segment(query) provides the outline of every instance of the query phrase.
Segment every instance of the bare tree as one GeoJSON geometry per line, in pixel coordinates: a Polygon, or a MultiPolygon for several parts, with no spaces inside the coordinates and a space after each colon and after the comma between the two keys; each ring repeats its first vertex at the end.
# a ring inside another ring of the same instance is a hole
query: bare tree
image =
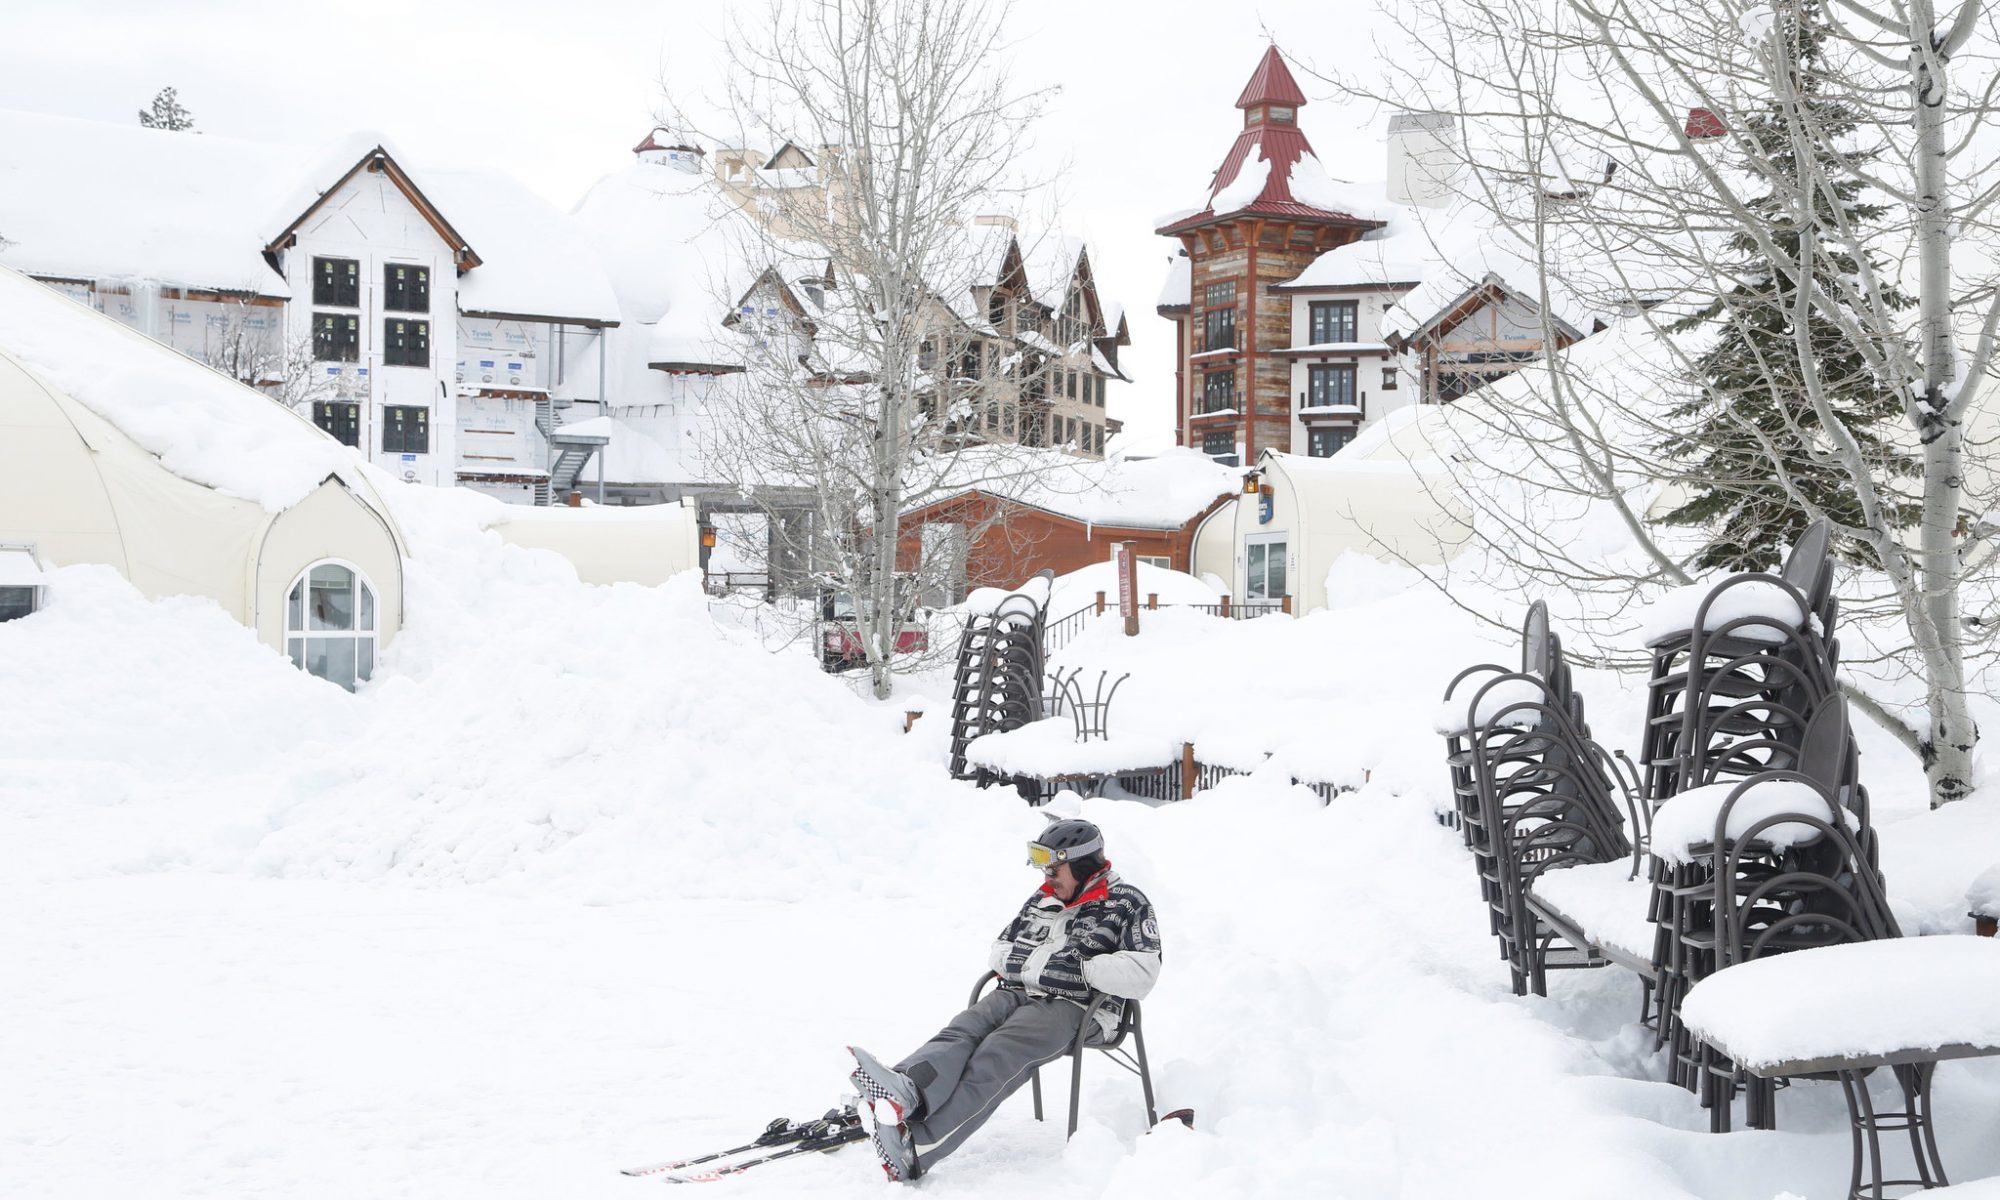
{"type": "Polygon", "coordinates": [[[152,100],[149,109],[138,111],[138,120],[143,127],[173,131],[190,131],[194,129],[194,115],[179,101],[176,87],[169,86],[161,89],[152,100]]]}
{"type": "Polygon", "coordinates": [[[1976,730],[1968,706],[1969,659],[1990,651],[1991,619],[1961,619],[1966,601],[1992,593],[1994,476],[1977,455],[1976,400],[1992,371],[2000,292],[1993,265],[1996,146],[1980,133],[2000,84],[2000,42],[1981,0],[1968,0],[1941,18],[1933,0],[1828,0],[1822,17],[1790,0],[1414,0],[1406,12],[1404,72],[1381,86],[1346,80],[1348,89],[1412,110],[1457,118],[1459,186],[1536,277],[1545,323],[1566,298],[1627,314],[1603,344],[1548,355],[1532,386],[1507,390],[1506,404],[1469,402],[1440,423],[1488,565],[1549,595],[1592,594],[1610,603],[1574,603],[1575,612],[1619,615],[1645,583],[1684,583],[1707,539],[1662,527],[1656,519],[1697,490],[1781,491],[1800,512],[1829,519],[1870,565],[1847,572],[1844,616],[1864,641],[1850,695],[1922,758],[1935,806],[1970,795],[1976,730]],[[1787,380],[1789,415],[1779,427],[1702,367],[1701,354],[1725,324],[1766,358],[1750,388],[1787,380]],[[1790,339],[1752,338],[1747,307],[1723,304],[1701,331],[1681,322],[1745,281],[1744,246],[1780,281],[1790,339]],[[1701,396],[1721,435],[1753,449],[1726,479],[1700,473],[1701,455],[1661,456],[1654,449],[1686,434],[1688,397],[1701,396]],[[1901,421],[1859,437],[1840,400],[1859,388],[1879,394],[1901,421]],[[1825,22],[1817,55],[1804,64],[1783,31],[1808,18],[1825,22]],[[1788,465],[1802,455],[1838,483],[1839,505],[1788,465]],[[1885,210],[1877,221],[1853,220],[1853,179],[1885,210]],[[1836,376],[1823,353],[1828,330],[1853,354],[1836,376]],[[1622,556],[1603,554],[1605,524],[1618,528],[1632,549],[1622,556]]]}
{"type": "Polygon", "coordinates": [[[1027,295],[985,296],[977,267],[1006,230],[974,218],[1025,202],[1019,157],[1042,96],[1014,90],[1006,70],[1005,8],[940,0],[774,0],[758,22],[735,31],[729,68],[730,145],[787,138],[800,148],[797,163],[749,164],[734,254],[753,269],[737,273],[730,311],[750,310],[732,324],[749,368],[707,414],[704,456],[710,469],[765,508],[772,523],[773,554],[812,570],[852,596],[876,695],[888,696],[899,637],[916,606],[963,559],[957,546],[905,527],[905,513],[932,500],[1050,468],[1062,458],[1033,447],[1054,441],[1044,425],[1051,370],[1088,349],[1094,331],[1027,295]]]}
{"type": "Polygon", "coordinates": [[[310,418],[312,403],[334,399],[343,394],[341,379],[328,377],[314,355],[310,333],[286,340],[281,309],[257,304],[249,295],[226,297],[221,319],[207,325],[200,358],[211,367],[260,390],[282,404],[310,418]]]}

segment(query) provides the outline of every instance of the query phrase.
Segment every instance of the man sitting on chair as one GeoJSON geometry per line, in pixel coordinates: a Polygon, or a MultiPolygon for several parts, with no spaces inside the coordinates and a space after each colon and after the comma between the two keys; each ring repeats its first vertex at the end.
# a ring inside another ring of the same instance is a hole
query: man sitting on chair
{"type": "Polygon", "coordinates": [[[861,1112],[890,1180],[913,1181],[960,1145],[1039,1067],[1071,1050],[1089,1004],[1100,995],[1114,998],[1099,1011],[1099,1028],[1087,1033],[1087,1045],[1109,1040],[1119,1025],[1124,998],[1141,999],[1153,988],[1161,966],[1161,944],[1154,912],[1146,896],[1112,872],[1099,828],[1081,819],[1058,819],[1029,844],[1029,861],[1047,877],[993,944],[988,962],[1001,983],[892,1069],[857,1047],[849,1047],[859,1064],[850,1078],[862,1095],[861,1112]]]}

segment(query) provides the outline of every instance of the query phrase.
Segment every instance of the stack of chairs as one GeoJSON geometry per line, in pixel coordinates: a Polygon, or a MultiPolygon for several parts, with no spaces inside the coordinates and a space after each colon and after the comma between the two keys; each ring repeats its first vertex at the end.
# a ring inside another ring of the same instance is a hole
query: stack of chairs
{"type": "Polygon", "coordinates": [[[1466,697],[1466,731],[1447,735],[1455,795],[1455,814],[1474,861],[1492,932],[1509,967],[1515,994],[1543,993],[1546,970],[1602,966],[1604,961],[1563,943],[1526,905],[1527,891],[1542,873],[1571,865],[1612,861],[1632,852],[1613,793],[1615,775],[1604,752],[1591,736],[1582,698],[1576,692],[1557,637],[1549,630],[1546,607],[1537,602],[1524,622],[1522,670],[1511,672],[1492,666],[1454,679],[1447,698],[1466,697]]]}
{"type": "MultiPolygon", "coordinates": [[[[1718,806],[1733,812],[1740,792],[1767,806],[1773,793],[1759,785],[1786,780],[1803,782],[1832,799],[1829,812],[1796,791],[1791,801],[1805,811],[1773,811],[1756,829],[1821,829],[1811,851],[1778,846],[1751,833],[1709,844],[1690,856],[1685,847],[1653,846],[1651,917],[1657,927],[1654,954],[1658,985],[1651,1017],[1658,1045],[1670,1049],[1670,1077],[1702,1095],[1719,1127],[1727,1127],[1733,1090],[1746,1085],[1740,1072],[1716,1069],[1711,1053],[1679,1026],[1678,1002],[1696,982],[1733,961],[1816,943],[1812,938],[1894,936],[1882,892],[1866,789],[1858,781],[1858,757],[1836,675],[1839,658],[1828,526],[1817,521],[1801,535],[1778,574],[1735,574],[1706,591],[1687,627],[1654,637],[1642,753],[1642,789],[1653,828],[1685,796],[1704,825],[1718,806]],[[1787,916],[1784,936],[1763,937],[1763,926],[1787,916]],[[1837,910],[1834,926],[1817,923],[1826,907],[1837,910]]],[[[1753,1083],[1746,1107],[1753,1126],[1770,1127],[1770,1085],[1753,1083]]]]}
{"type": "Polygon", "coordinates": [[[1792,766],[1684,791],[1663,810],[1678,818],[1656,824],[1655,894],[1670,957],[1660,965],[1663,1015],[1672,1078],[1700,1094],[1716,1131],[1728,1130],[1735,1093],[1746,1093],[1746,1118],[1752,1128],[1775,1128],[1775,1081],[1749,1077],[1711,1047],[1696,1040],[1674,1018],[1680,998],[1701,978],[1740,962],[1799,949],[1900,936],[1875,859],[1845,702],[1836,694],[1808,716],[1792,766]]]}
{"type": "Polygon", "coordinates": [[[994,781],[986,771],[968,768],[964,752],[971,741],[984,734],[1011,730],[1043,717],[1042,683],[1044,676],[1043,636],[1052,570],[1042,570],[1029,585],[1006,596],[991,612],[969,616],[960,640],[954,682],[950,771],[954,778],[974,778],[983,786],[994,781]]]}

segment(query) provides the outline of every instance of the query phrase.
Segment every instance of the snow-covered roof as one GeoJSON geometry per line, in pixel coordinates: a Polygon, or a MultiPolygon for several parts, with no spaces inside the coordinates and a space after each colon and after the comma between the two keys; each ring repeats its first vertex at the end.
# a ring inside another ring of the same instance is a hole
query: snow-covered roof
{"type": "Polygon", "coordinates": [[[277,511],[291,507],[331,475],[355,470],[359,456],[271,398],[184,356],[22,274],[0,268],[0,351],[22,363],[47,383],[114,425],[175,475],[277,511]]]}
{"type": "Polygon", "coordinates": [[[13,244],[0,251],[0,264],[34,275],[89,280],[135,279],[168,286],[289,297],[289,288],[263,254],[363,160],[381,151],[477,260],[459,284],[462,310],[615,323],[616,301],[593,257],[562,215],[501,171],[428,169],[407,159],[380,132],[356,131],[327,146],[305,147],[14,112],[0,112],[0,234],[13,244]]]}
{"type": "Polygon", "coordinates": [[[1157,302],[1159,308],[1185,308],[1191,305],[1191,278],[1192,260],[1184,255],[1178,255],[1170,261],[1169,269],[1161,287],[1157,302]]]}
{"type": "Polygon", "coordinates": [[[974,448],[960,453],[951,468],[955,475],[970,481],[956,495],[979,492],[1094,525],[1142,529],[1177,529],[1224,496],[1239,490],[1243,472],[1191,449],[1175,448],[1152,458],[1085,460],[1050,451],[1035,451],[1012,447],[974,448]]]}
{"type": "Polygon", "coordinates": [[[468,313],[550,317],[612,325],[621,319],[616,296],[588,240],[571,219],[502,171],[439,169],[427,172],[423,181],[429,195],[480,255],[480,265],[465,273],[459,284],[459,308],[468,313]]]}
{"type": "Polygon", "coordinates": [[[0,249],[0,264],[38,276],[80,279],[134,279],[169,285],[288,297],[287,284],[262,256],[265,243],[294,214],[278,217],[297,184],[321,155],[310,148],[0,110],[0,235],[12,244],[0,249]]]}
{"type": "Polygon", "coordinates": [[[1240,213],[1322,222],[1372,225],[1381,219],[1370,205],[1367,193],[1333,181],[1320,163],[1296,120],[1296,110],[1306,102],[1275,46],[1269,47],[1237,102],[1239,109],[1254,110],[1274,104],[1292,107],[1291,117],[1260,120],[1253,111],[1212,179],[1203,206],[1160,224],[1156,232],[1173,235],[1240,213]]]}

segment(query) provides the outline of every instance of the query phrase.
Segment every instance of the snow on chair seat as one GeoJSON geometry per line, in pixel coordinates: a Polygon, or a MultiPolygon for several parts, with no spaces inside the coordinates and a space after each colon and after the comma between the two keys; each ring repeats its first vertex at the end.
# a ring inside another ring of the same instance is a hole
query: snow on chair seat
{"type": "Polygon", "coordinates": [[[1652,818],[1650,852],[1666,863],[1680,866],[1692,861],[1698,848],[1742,839],[1762,822],[1794,813],[1806,819],[1775,823],[1756,830],[1756,840],[1780,849],[1814,839],[1822,833],[1819,822],[1832,823],[1838,820],[1833,806],[1818,787],[1797,778],[1754,778],[1745,781],[1709,784],[1681,792],[1662,805],[1652,818]],[[1717,830],[1727,808],[1726,828],[1717,830]]]}
{"type": "Polygon", "coordinates": [[[1469,696],[1463,693],[1446,699],[1436,711],[1433,720],[1435,733],[1447,737],[1461,736],[1498,719],[1509,725],[1522,728],[1532,728],[1540,721],[1536,709],[1514,706],[1542,704],[1548,701],[1547,689],[1539,680],[1518,675],[1501,677],[1474,687],[1469,696]]]}
{"type": "Polygon", "coordinates": [[[1630,860],[1623,858],[1613,861],[1578,865],[1541,874],[1530,887],[1530,904],[1555,925],[1568,926],[1583,938],[1590,950],[1643,975],[1651,975],[1656,927],[1647,914],[1652,887],[1646,876],[1634,877],[1630,860]]]}
{"type": "Polygon", "coordinates": [[[1843,1060],[1879,1059],[1913,1061],[1932,1055],[1951,1057],[1969,1047],[2000,1055],[2000,942],[1969,936],[1942,936],[1882,939],[1816,948],[1734,964],[1697,983],[1682,1002],[1681,1019],[1694,1035],[1721,1048],[1739,1065],[1758,1074],[1796,1075],[1836,1069],[1843,1060]]]}
{"type": "Polygon", "coordinates": [[[1727,588],[1713,582],[1691,584],[1669,591],[1648,605],[1642,614],[1639,637],[1649,645],[1684,634],[1698,627],[1707,632],[1723,631],[1742,640],[1774,644],[1788,640],[1788,632],[1802,630],[1809,621],[1799,593],[1776,579],[1748,578],[1727,588]]]}

